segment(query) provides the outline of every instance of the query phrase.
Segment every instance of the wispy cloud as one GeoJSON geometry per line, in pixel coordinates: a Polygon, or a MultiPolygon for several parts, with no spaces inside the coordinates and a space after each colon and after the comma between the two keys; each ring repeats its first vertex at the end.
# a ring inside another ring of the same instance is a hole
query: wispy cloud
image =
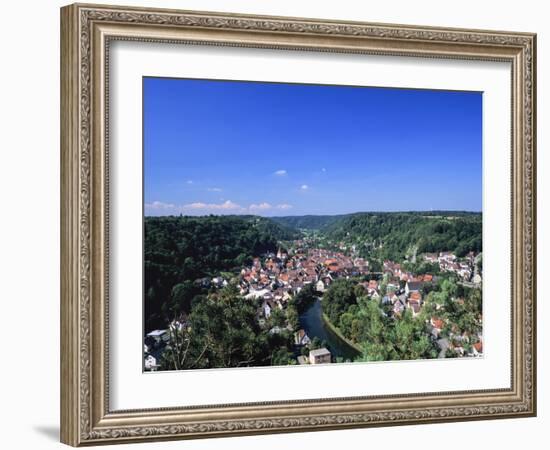
{"type": "Polygon", "coordinates": [[[230,210],[232,211],[244,209],[239,205],[227,199],[225,202],[219,204],[213,203],[209,203],[197,202],[189,204],[183,205],[183,209],[200,210],[230,210]]]}
{"type": "Polygon", "coordinates": [[[177,206],[171,203],[166,203],[158,201],[155,201],[151,203],[145,203],[145,207],[146,209],[159,210],[159,211],[164,210],[168,210],[172,209],[176,207],[177,206]]]}
{"type": "Polygon", "coordinates": [[[303,184],[302,186],[301,184],[300,190],[305,191],[309,189],[310,188],[309,185],[305,184],[303,184]]]}
{"type": "Polygon", "coordinates": [[[243,206],[230,200],[226,200],[220,203],[196,202],[180,205],[158,201],[145,204],[145,215],[177,215],[181,214],[188,215],[228,214],[271,214],[277,211],[292,209],[292,205],[285,203],[274,205],[267,202],[253,203],[248,206],[243,206]]]}
{"type": "Polygon", "coordinates": [[[207,188],[207,191],[210,192],[222,192],[222,189],[217,187],[210,187],[212,188],[207,188]]]}
{"type": "Polygon", "coordinates": [[[274,205],[270,205],[272,204],[265,202],[263,202],[259,204],[251,204],[248,208],[251,213],[259,212],[263,212],[279,210],[287,210],[292,208],[292,205],[286,203],[274,205]]]}
{"type": "Polygon", "coordinates": [[[276,171],[275,170],[274,175],[279,176],[285,176],[287,175],[287,171],[285,169],[281,169],[276,171]]]}
{"type": "Polygon", "coordinates": [[[272,205],[266,202],[262,202],[264,203],[256,204],[252,204],[248,207],[251,212],[256,211],[263,211],[268,210],[273,208],[272,205]]]}
{"type": "Polygon", "coordinates": [[[193,180],[188,180],[187,179],[186,184],[191,185],[193,184],[193,180]]]}
{"type": "Polygon", "coordinates": [[[326,168],[323,167],[321,170],[321,172],[325,173],[326,172],[326,168]]]}

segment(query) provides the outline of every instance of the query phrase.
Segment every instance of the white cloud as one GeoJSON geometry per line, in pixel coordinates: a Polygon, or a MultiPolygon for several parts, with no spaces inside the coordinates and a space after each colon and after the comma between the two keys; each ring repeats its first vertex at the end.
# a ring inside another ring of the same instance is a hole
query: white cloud
{"type": "Polygon", "coordinates": [[[285,204],[280,204],[275,207],[278,209],[285,210],[293,208],[292,207],[292,205],[284,203],[285,204]]]}
{"type": "Polygon", "coordinates": [[[247,213],[248,209],[230,200],[227,200],[220,203],[195,202],[181,205],[170,204],[161,202],[155,202],[145,205],[146,209],[146,215],[177,215],[181,214],[186,215],[197,215],[220,214],[240,214],[247,213]]]}
{"type": "Polygon", "coordinates": [[[222,199],[222,203],[216,203],[196,202],[180,205],[158,201],[145,204],[145,214],[154,216],[163,215],[197,215],[220,214],[265,214],[271,211],[282,210],[288,210],[293,206],[285,203],[274,205],[267,202],[253,203],[246,207],[232,201],[222,199]]]}
{"type": "Polygon", "coordinates": [[[188,180],[187,179],[186,184],[190,185],[193,184],[193,180],[188,180]]]}
{"type": "Polygon", "coordinates": [[[265,202],[261,202],[263,203],[249,205],[248,210],[251,214],[268,214],[271,212],[287,210],[292,208],[292,205],[285,203],[274,205],[269,204],[271,203],[265,202]]]}
{"type": "Polygon", "coordinates": [[[287,175],[287,171],[285,169],[281,169],[276,171],[275,170],[274,175],[279,176],[283,176],[287,175]]]}
{"type": "Polygon", "coordinates": [[[223,211],[224,210],[230,210],[232,211],[244,209],[239,205],[227,199],[225,202],[219,204],[211,203],[196,202],[189,204],[183,205],[183,209],[200,210],[215,210],[213,211],[219,210],[223,211]]]}
{"type": "Polygon", "coordinates": [[[214,187],[212,188],[208,188],[207,191],[212,192],[222,192],[222,189],[220,188],[214,187]]]}
{"type": "Polygon", "coordinates": [[[158,210],[164,210],[171,209],[175,208],[175,205],[170,203],[166,203],[158,201],[155,201],[151,203],[145,203],[145,207],[149,209],[158,210]]]}
{"type": "Polygon", "coordinates": [[[305,191],[306,190],[310,189],[308,188],[310,187],[306,184],[302,184],[304,185],[301,185],[300,189],[305,191]]]}
{"type": "Polygon", "coordinates": [[[259,204],[252,204],[249,206],[249,210],[252,211],[263,211],[268,210],[272,208],[272,205],[266,202],[263,202],[259,204]]]}
{"type": "Polygon", "coordinates": [[[169,203],[158,201],[154,201],[151,203],[144,203],[144,211],[145,215],[150,216],[155,216],[170,215],[179,214],[179,207],[173,203],[169,203]]]}

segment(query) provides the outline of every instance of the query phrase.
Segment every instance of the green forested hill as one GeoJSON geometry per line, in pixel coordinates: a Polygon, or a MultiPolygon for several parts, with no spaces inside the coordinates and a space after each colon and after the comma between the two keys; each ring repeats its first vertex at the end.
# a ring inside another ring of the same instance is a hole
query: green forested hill
{"type": "Polygon", "coordinates": [[[480,252],[482,247],[482,213],[454,212],[402,212],[398,213],[358,213],[345,216],[327,226],[323,231],[327,238],[337,241],[343,241],[365,248],[376,249],[377,256],[381,259],[401,260],[412,246],[418,253],[442,251],[447,250],[455,252],[460,257],[471,251],[480,252]]]}
{"type": "Polygon", "coordinates": [[[338,215],[305,215],[303,216],[292,216],[272,217],[271,220],[284,226],[296,229],[321,230],[330,225],[336,222],[346,216],[338,215]]]}
{"type": "Polygon", "coordinates": [[[174,306],[183,307],[174,303],[189,303],[189,298],[199,293],[193,286],[193,281],[204,276],[213,276],[221,271],[226,271],[242,267],[254,257],[270,251],[277,252],[278,240],[289,240],[300,236],[295,231],[264,218],[253,216],[227,216],[181,217],[171,216],[169,217],[146,217],[144,223],[144,240],[145,314],[150,326],[160,326],[174,306]],[[179,288],[174,292],[176,284],[179,288]]]}

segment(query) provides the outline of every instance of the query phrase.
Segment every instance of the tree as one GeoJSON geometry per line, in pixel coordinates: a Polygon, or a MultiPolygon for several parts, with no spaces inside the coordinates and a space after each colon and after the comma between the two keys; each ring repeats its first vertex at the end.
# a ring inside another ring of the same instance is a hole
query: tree
{"type": "Polygon", "coordinates": [[[191,281],[184,281],[183,283],[179,283],[175,285],[172,289],[171,294],[171,308],[175,315],[178,315],[182,312],[189,313],[191,309],[191,305],[193,298],[197,291],[191,281]]]}
{"type": "Polygon", "coordinates": [[[281,327],[281,328],[286,326],[286,316],[284,312],[278,308],[274,308],[271,312],[269,319],[270,325],[273,327],[281,327]]]}
{"type": "Polygon", "coordinates": [[[322,343],[320,339],[316,335],[311,341],[310,346],[310,350],[314,350],[322,347],[322,343]]]}
{"type": "Polygon", "coordinates": [[[293,353],[288,351],[286,347],[280,347],[273,352],[272,361],[272,366],[288,365],[292,365],[296,364],[296,360],[294,357],[293,353]]]}
{"type": "Polygon", "coordinates": [[[288,304],[286,308],[286,316],[288,323],[292,328],[294,330],[298,329],[299,327],[299,315],[295,306],[291,304],[288,304]]]}
{"type": "Polygon", "coordinates": [[[450,348],[447,348],[445,352],[445,358],[457,358],[458,356],[457,352],[450,348]]]}
{"type": "Polygon", "coordinates": [[[381,272],[383,267],[382,268],[382,264],[379,260],[375,259],[370,259],[369,262],[369,270],[372,272],[381,272]]]}
{"type": "Polygon", "coordinates": [[[181,329],[170,328],[170,342],[163,351],[160,360],[160,366],[162,370],[179,370],[186,369],[203,368],[207,367],[207,362],[205,356],[208,345],[207,341],[199,343],[197,336],[192,333],[187,329],[181,329]]]}
{"type": "Polygon", "coordinates": [[[293,302],[299,314],[304,312],[311,307],[316,300],[319,294],[315,289],[315,287],[313,283],[304,286],[296,296],[294,297],[293,302]]]}
{"type": "Polygon", "coordinates": [[[352,324],[354,317],[353,313],[348,312],[341,314],[340,319],[338,325],[341,332],[346,336],[351,336],[352,326],[352,324]]]}
{"type": "Polygon", "coordinates": [[[177,369],[204,367],[213,368],[228,367],[259,366],[271,364],[272,353],[271,349],[283,347],[291,349],[291,341],[289,335],[271,335],[260,328],[256,318],[256,307],[247,300],[239,296],[237,290],[233,285],[210,294],[198,304],[194,305],[189,316],[188,328],[172,336],[162,361],[162,369],[177,369]]]}
{"type": "Polygon", "coordinates": [[[355,283],[349,280],[343,279],[337,279],[324,294],[322,302],[323,311],[329,318],[331,322],[337,324],[339,321],[339,317],[348,307],[357,303],[357,299],[355,289],[355,283]]]}

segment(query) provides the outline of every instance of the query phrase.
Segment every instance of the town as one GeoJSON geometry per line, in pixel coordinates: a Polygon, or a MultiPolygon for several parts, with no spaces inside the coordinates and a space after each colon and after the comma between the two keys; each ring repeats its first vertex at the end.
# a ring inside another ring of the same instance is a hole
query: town
{"type": "MultiPolygon", "coordinates": [[[[301,239],[286,242],[277,250],[252,259],[252,264],[244,267],[232,277],[219,276],[194,280],[205,288],[213,290],[222,289],[232,283],[237,286],[239,294],[256,307],[256,319],[260,327],[270,334],[280,333],[283,329],[294,334],[294,357],[297,364],[324,364],[344,361],[334,350],[334,346],[311,333],[301,320],[292,320],[291,316],[296,315],[295,299],[305,288],[314,293],[320,303],[325,293],[340,280],[347,280],[357,286],[356,291],[369,302],[375,302],[388,320],[399,321],[408,313],[415,320],[422,320],[426,336],[437,345],[437,357],[480,357],[483,353],[483,340],[481,332],[481,316],[476,318],[477,326],[465,330],[452,323],[445,313],[446,305],[431,300],[430,293],[444,280],[450,280],[462,289],[481,290],[482,278],[479,261],[482,255],[471,252],[460,258],[450,251],[422,254],[414,257],[431,269],[423,274],[406,269],[407,264],[386,260],[381,261],[378,272],[372,271],[367,258],[359,256],[355,248],[342,242],[320,248],[318,238],[307,235],[301,239]],[[270,319],[274,313],[283,317],[276,326],[270,319]]],[[[145,337],[144,354],[144,369],[153,371],[159,368],[158,358],[164,348],[170,345],[172,331],[187,326],[183,318],[172,321],[167,329],[150,331],[145,337]]],[[[323,314],[321,327],[328,328],[333,341],[338,340],[361,354],[361,344],[323,314]]],[[[458,305],[464,304],[464,297],[457,295],[449,300],[458,305]]]]}

